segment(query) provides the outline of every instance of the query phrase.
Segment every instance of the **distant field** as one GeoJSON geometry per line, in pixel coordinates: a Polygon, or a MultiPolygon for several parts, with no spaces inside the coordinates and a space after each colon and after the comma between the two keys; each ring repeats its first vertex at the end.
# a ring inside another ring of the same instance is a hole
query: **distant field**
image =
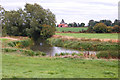
{"type": "Polygon", "coordinates": [[[118,34],[116,33],[108,33],[110,34],[104,33],[56,33],[56,35],[69,36],[75,37],[78,38],[91,38],[104,39],[118,39],[118,34]]]}
{"type": "Polygon", "coordinates": [[[61,28],[57,27],[57,29],[56,27],[57,31],[62,32],[62,31],[66,32],[70,31],[74,32],[78,32],[83,30],[87,30],[89,28],[87,27],[80,27],[78,28],[74,27],[76,28],[70,27],[65,28],[59,27],[61,28]]]}

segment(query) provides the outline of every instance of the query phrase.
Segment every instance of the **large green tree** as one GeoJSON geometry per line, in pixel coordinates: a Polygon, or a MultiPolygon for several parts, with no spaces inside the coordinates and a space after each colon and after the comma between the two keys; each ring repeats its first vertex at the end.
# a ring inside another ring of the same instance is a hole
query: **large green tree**
{"type": "Polygon", "coordinates": [[[55,22],[56,24],[55,16],[49,9],[45,9],[41,6],[35,3],[36,4],[28,4],[28,2],[25,6],[24,10],[20,9],[16,11],[12,10],[14,11],[6,11],[4,16],[5,16],[4,20],[3,21],[3,29],[7,34],[8,35],[23,36],[27,36],[31,37],[35,40],[40,39],[38,38],[45,39],[46,39],[52,36],[55,32],[55,25],[56,27],[55,22]]]}

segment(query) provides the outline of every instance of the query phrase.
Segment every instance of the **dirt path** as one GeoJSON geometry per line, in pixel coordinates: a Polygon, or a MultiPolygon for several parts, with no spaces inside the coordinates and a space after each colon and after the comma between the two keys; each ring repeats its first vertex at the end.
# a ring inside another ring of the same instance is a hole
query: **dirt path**
{"type": "Polygon", "coordinates": [[[84,38],[77,38],[69,36],[65,36],[57,35],[53,35],[53,38],[60,38],[65,40],[69,40],[82,41],[94,41],[107,42],[113,42],[117,43],[120,42],[118,39],[103,39],[91,38],[92,39],[84,38]]]}

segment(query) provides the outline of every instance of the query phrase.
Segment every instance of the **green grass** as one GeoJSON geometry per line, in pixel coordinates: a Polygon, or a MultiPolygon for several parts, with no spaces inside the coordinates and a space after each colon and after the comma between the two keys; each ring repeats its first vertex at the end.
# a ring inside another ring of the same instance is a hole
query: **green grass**
{"type": "Polygon", "coordinates": [[[3,57],[2,68],[3,74],[2,72],[3,78],[117,78],[118,74],[118,61],[116,60],[111,61],[101,60],[89,60],[81,59],[63,58],[58,58],[40,57],[28,57],[18,54],[14,54],[9,53],[9,54],[4,53],[2,56],[3,57]]]}
{"type": "Polygon", "coordinates": [[[82,31],[82,29],[85,30],[89,29],[87,28],[89,27],[78,27],[80,28],[73,27],[69,27],[65,28],[57,27],[57,29],[56,27],[57,31],[62,32],[62,31],[67,32],[69,31],[76,32],[82,31]]]}
{"type": "Polygon", "coordinates": [[[51,45],[59,47],[64,47],[65,48],[78,50],[83,51],[102,51],[111,50],[118,51],[118,47],[120,47],[118,44],[119,43],[113,43],[105,42],[91,41],[81,41],[67,40],[62,39],[58,38],[59,39],[53,38],[49,38],[48,40],[51,45]]]}
{"type": "Polygon", "coordinates": [[[56,33],[56,35],[69,36],[70,36],[78,38],[91,38],[104,39],[118,39],[118,34],[116,33],[56,33]]]}
{"type": "Polygon", "coordinates": [[[0,41],[6,41],[10,39],[0,38],[0,41]]]}

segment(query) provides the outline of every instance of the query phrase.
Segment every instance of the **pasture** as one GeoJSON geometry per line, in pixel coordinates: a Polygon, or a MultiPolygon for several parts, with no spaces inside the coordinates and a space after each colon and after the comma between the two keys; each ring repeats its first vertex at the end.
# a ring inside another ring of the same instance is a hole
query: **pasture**
{"type": "Polygon", "coordinates": [[[104,39],[118,39],[118,35],[120,34],[114,33],[56,33],[56,35],[69,36],[77,38],[91,38],[104,39]]]}
{"type": "Polygon", "coordinates": [[[87,30],[89,28],[87,27],[68,27],[64,28],[60,27],[55,28],[57,29],[57,32],[68,32],[69,31],[74,32],[78,32],[83,30],[87,30]]]}
{"type": "Polygon", "coordinates": [[[89,60],[85,59],[69,58],[62,58],[40,57],[28,57],[20,54],[14,53],[5,53],[1,56],[3,57],[2,62],[2,69],[3,73],[2,74],[3,78],[117,78],[118,76],[118,61],[116,60],[89,60]]]}

